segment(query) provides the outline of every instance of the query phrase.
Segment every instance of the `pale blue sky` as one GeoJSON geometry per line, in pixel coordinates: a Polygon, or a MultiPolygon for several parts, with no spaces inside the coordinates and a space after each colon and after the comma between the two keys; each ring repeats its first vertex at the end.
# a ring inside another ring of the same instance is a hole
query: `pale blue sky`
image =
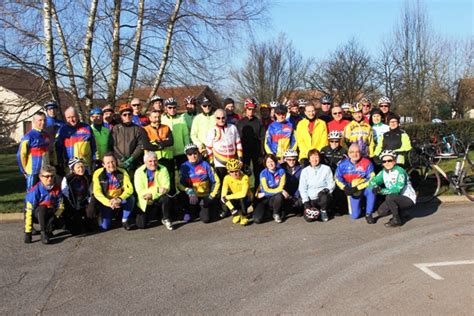
{"type": "MultiPolygon", "coordinates": [[[[404,0],[270,0],[271,6],[269,16],[271,20],[271,27],[257,32],[257,41],[264,40],[275,37],[279,33],[284,31],[292,41],[295,47],[306,57],[322,58],[339,46],[346,43],[350,38],[355,37],[373,56],[380,45],[381,40],[385,37],[391,35],[400,18],[401,10],[404,4],[404,0]]],[[[424,2],[432,28],[436,33],[452,37],[466,38],[473,36],[473,0],[425,0],[424,2]]]]}

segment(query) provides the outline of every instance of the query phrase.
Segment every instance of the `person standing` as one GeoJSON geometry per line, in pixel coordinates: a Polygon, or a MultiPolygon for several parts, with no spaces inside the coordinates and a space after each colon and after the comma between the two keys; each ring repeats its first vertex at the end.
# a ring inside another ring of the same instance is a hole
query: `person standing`
{"type": "Polygon", "coordinates": [[[378,106],[379,108],[382,113],[382,122],[388,125],[389,121],[388,122],[388,117],[394,115],[394,114],[391,110],[390,112],[391,104],[391,100],[387,97],[381,97],[378,101],[378,106]]]}
{"type": "Polygon", "coordinates": [[[163,98],[158,95],[154,95],[150,100],[149,103],[152,109],[163,112],[164,108],[163,107],[163,98]]]}
{"type": "Polygon", "coordinates": [[[76,109],[73,107],[69,107],[65,112],[65,116],[67,124],[61,127],[58,132],[56,139],[56,149],[58,166],[62,173],[65,174],[65,169],[68,164],[69,160],[75,157],[83,159],[88,170],[92,171],[92,163],[96,158],[96,144],[93,132],[90,126],[84,123],[80,122],[76,109]]]}
{"type": "Polygon", "coordinates": [[[131,102],[131,106],[133,111],[132,120],[132,122],[136,125],[140,127],[143,127],[149,124],[149,120],[148,119],[142,112],[142,107],[141,102],[139,98],[133,98],[131,102]]]}
{"type": "Polygon", "coordinates": [[[46,121],[43,130],[48,134],[49,138],[49,145],[48,149],[50,162],[49,164],[55,166],[59,171],[55,147],[55,143],[57,134],[60,128],[67,124],[62,120],[58,119],[58,106],[56,102],[50,101],[44,105],[46,112],[46,121]]]}
{"type": "Polygon", "coordinates": [[[325,95],[320,98],[321,109],[317,112],[317,118],[322,120],[327,123],[328,123],[332,120],[331,113],[331,109],[333,102],[333,98],[329,95],[325,95]]]}
{"type": "Polygon", "coordinates": [[[213,110],[211,102],[205,97],[201,102],[201,107],[202,113],[198,114],[194,120],[191,129],[190,137],[192,142],[198,146],[200,152],[203,157],[207,157],[207,150],[205,145],[207,136],[209,130],[215,126],[216,122],[215,116],[213,114],[213,110]]]}
{"type": "Polygon", "coordinates": [[[265,142],[264,144],[266,153],[275,155],[280,161],[283,161],[283,156],[285,151],[289,149],[295,149],[296,143],[293,125],[286,120],[287,109],[286,106],[279,104],[275,109],[275,113],[277,120],[270,125],[266,133],[265,138],[265,142]]]}
{"type": "Polygon", "coordinates": [[[387,117],[389,124],[389,131],[385,132],[380,139],[375,150],[375,155],[378,156],[383,151],[392,151],[397,154],[397,164],[404,165],[405,163],[405,157],[412,148],[411,143],[409,136],[405,131],[400,128],[400,118],[397,114],[393,114],[387,117]]]}
{"type": "Polygon", "coordinates": [[[243,117],[239,114],[235,113],[235,103],[233,99],[231,98],[225,98],[223,102],[224,107],[226,116],[226,124],[232,124],[234,125],[243,117]]]}
{"type": "Polygon", "coordinates": [[[253,102],[246,102],[244,109],[244,116],[241,120],[237,122],[237,127],[242,144],[243,160],[244,165],[249,169],[251,165],[254,177],[254,188],[256,189],[259,184],[259,175],[262,169],[261,160],[264,154],[263,144],[265,136],[265,128],[261,121],[255,116],[256,106],[253,102]]]}
{"type": "Polygon", "coordinates": [[[33,117],[33,129],[22,137],[17,153],[17,161],[21,172],[24,176],[26,180],[26,192],[39,181],[39,175],[42,167],[50,164],[49,157],[49,145],[51,141],[50,136],[44,131],[46,118],[44,112],[36,112],[33,117]]]}
{"type": "Polygon", "coordinates": [[[349,123],[350,121],[343,118],[344,112],[341,107],[337,105],[338,106],[334,106],[331,110],[331,114],[333,119],[328,123],[327,124],[328,129],[328,133],[335,131],[339,132],[342,134],[345,128],[349,123]]]}
{"type": "Polygon", "coordinates": [[[119,108],[119,112],[122,120],[123,121],[112,128],[112,135],[113,153],[118,162],[118,167],[125,169],[128,173],[133,175],[134,171],[139,163],[143,150],[145,133],[142,128],[136,125],[132,122],[132,115],[133,111],[130,105],[126,104],[122,104],[119,108]]]}
{"type": "Polygon", "coordinates": [[[197,102],[195,97],[193,96],[187,96],[184,100],[186,111],[183,115],[184,118],[189,131],[190,133],[193,121],[197,114],[196,111],[196,104],[197,102]]]}
{"type": "Polygon", "coordinates": [[[327,133],[327,127],[326,123],[322,120],[316,117],[316,111],[314,105],[308,103],[305,107],[305,118],[298,125],[295,136],[296,140],[296,144],[299,150],[299,160],[302,165],[306,166],[308,161],[308,153],[310,149],[316,149],[319,151],[328,144],[327,133]]]}
{"type": "Polygon", "coordinates": [[[362,113],[362,107],[360,103],[356,103],[352,108],[353,121],[350,122],[345,128],[343,134],[343,143],[348,147],[352,144],[357,144],[359,147],[363,156],[370,158],[374,156],[375,145],[371,126],[364,121],[364,117],[362,113]]]}
{"type": "MultiPolygon", "coordinates": [[[[111,131],[103,125],[103,111],[99,108],[93,108],[90,112],[91,128],[93,132],[94,138],[96,143],[97,153],[97,160],[102,160],[104,154],[112,150],[112,142],[111,131]]],[[[102,162],[100,162],[99,168],[102,162]]]]}

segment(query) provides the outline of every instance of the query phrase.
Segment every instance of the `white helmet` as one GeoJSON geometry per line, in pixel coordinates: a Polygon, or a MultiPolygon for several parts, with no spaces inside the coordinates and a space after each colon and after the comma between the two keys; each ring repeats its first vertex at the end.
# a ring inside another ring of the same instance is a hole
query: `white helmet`
{"type": "Polygon", "coordinates": [[[270,105],[271,108],[275,108],[280,104],[276,101],[272,101],[271,100],[270,105]]]}
{"type": "Polygon", "coordinates": [[[284,158],[294,157],[298,157],[298,153],[294,150],[292,149],[290,149],[284,152],[284,158]]]}
{"type": "Polygon", "coordinates": [[[342,138],[342,132],[335,130],[331,131],[330,131],[328,135],[328,139],[338,139],[338,140],[342,138]]]}
{"type": "Polygon", "coordinates": [[[378,105],[383,104],[391,104],[391,102],[389,98],[384,96],[385,97],[381,97],[378,101],[378,105]]]}
{"type": "Polygon", "coordinates": [[[381,159],[385,156],[390,156],[395,159],[397,155],[394,151],[390,150],[384,150],[384,152],[383,150],[379,156],[380,160],[381,159]]]}

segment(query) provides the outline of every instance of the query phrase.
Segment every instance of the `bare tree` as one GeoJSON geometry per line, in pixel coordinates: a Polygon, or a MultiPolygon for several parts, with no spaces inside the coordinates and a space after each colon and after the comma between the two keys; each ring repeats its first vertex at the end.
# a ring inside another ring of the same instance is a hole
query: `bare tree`
{"type": "Polygon", "coordinates": [[[135,88],[136,84],[140,57],[141,51],[141,46],[142,34],[144,15],[145,0],[139,0],[138,10],[137,15],[137,24],[135,34],[135,50],[133,59],[133,63],[130,81],[129,89],[129,93],[128,97],[129,99],[133,97],[133,92],[135,88]]]}
{"type": "Polygon", "coordinates": [[[44,36],[45,54],[45,58],[47,67],[48,75],[49,80],[48,80],[51,96],[52,99],[59,103],[60,102],[57,82],[53,47],[52,17],[52,0],[44,0],[43,4],[44,24],[44,36]]]}
{"type": "Polygon", "coordinates": [[[292,42],[287,39],[284,35],[280,35],[276,40],[272,40],[264,43],[250,45],[247,60],[245,64],[241,69],[232,71],[231,75],[234,80],[236,90],[240,97],[254,96],[262,101],[282,101],[292,92],[304,86],[304,80],[309,64],[293,46],[292,42]]]}
{"type": "Polygon", "coordinates": [[[331,54],[332,58],[318,63],[313,71],[307,78],[307,82],[310,87],[334,96],[342,102],[356,102],[363,95],[369,95],[377,89],[373,74],[374,69],[372,65],[371,58],[355,39],[351,39],[349,42],[338,48],[331,54]]]}
{"type": "Polygon", "coordinates": [[[93,98],[93,83],[92,58],[92,47],[94,30],[94,26],[96,19],[98,0],[91,0],[88,22],[86,32],[83,54],[83,63],[84,73],[83,77],[85,88],[85,97],[86,107],[89,108],[92,106],[93,98]]]}
{"type": "Polygon", "coordinates": [[[379,55],[376,60],[374,69],[375,71],[375,76],[381,89],[382,95],[389,97],[393,105],[394,105],[392,109],[395,110],[399,100],[399,93],[398,93],[401,89],[400,70],[400,66],[397,62],[394,55],[395,48],[396,46],[394,42],[389,40],[382,43],[382,47],[379,51],[379,55]]]}

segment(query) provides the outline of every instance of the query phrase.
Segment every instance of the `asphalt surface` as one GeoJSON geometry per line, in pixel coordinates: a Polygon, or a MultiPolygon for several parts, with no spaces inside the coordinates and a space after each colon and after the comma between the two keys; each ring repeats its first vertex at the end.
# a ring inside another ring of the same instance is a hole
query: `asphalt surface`
{"type": "Polygon", "coordinates": [[[75,238],[59,231],[52,245],[42,245],[36,235],[33,244],[25,245],[22,240],[22,223],[0,223],[0,314],[46,314],[50,315],[97,314],[319,314],[379,315],[384,314],[431,314],[474,315],[474,264],[431,268],[445,279],[436,281],[413,264],[474,259],[474,215],[472,203],[419,205],[412,212],[412,217],[402,228],[384,228],[385,217],[374,225],[367,225],[364,219],[353,221],[346,216],[335,218],[326,223],[307,223],[301,218],[293,217],[281,224],[271,222],[243,227],[231,223],[229,218],[208,225],[198,222],[182,226],[171,232],[160,225],[146,230],[126,231],[120,228],[104,233],[75,238]]]}

